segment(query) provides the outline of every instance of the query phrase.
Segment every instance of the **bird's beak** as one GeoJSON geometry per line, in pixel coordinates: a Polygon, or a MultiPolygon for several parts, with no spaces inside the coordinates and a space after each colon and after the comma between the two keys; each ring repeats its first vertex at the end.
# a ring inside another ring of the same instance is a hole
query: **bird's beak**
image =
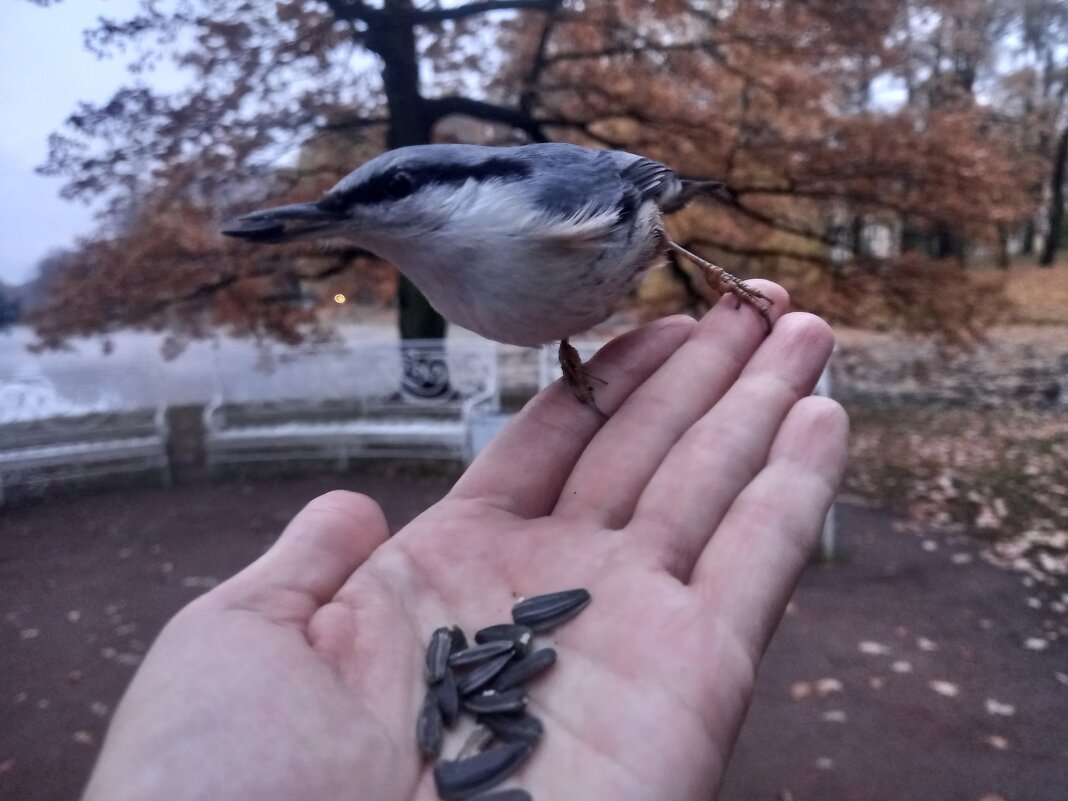
{"type": "Polygon", "coordinates": [[[271,244],[327,237],[340,228],[347,218],[343,213],[328,210],[315,203],[301,203],[267,209],[247,214],[226,225],[220,232],[225,235],[253,242],[271,244]]]}

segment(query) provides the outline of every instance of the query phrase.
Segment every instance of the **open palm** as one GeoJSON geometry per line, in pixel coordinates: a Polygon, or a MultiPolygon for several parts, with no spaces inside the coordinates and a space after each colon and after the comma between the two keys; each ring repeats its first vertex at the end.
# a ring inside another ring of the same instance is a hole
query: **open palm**
{"type": "MultiPolygon", "coordinates": [[[[507,620],[515,598],[576,587],[589,588],[594,601],[581,616],[548,635],[560,657],[553,669],[530,685],[531,711],[545,723],[545,734],[516,781],[541,800],[705,801],[714,795],[749,701],[758,662],[810,552],[844,466],[847,423],[840,406],[809,394],[830,353],[833,338],[825,324],[810,315],[785,314],[765,340],[763,320],[726,299],[700,322],[670,317],[615,340],[592,361],[599,405],[611,415],[607,423],[557,385],[538,395],[480,457],[445,498],[390,539],[379,508],[364,496],[334,492],[309,504],[262,559],[179,614],[162,633],[120,707],[86,798],[168,798],[405,800],[436,798],[431,773],[415,749],[414,724],[425,690],[421,660],[431,630],[456,622],[467,631],[507,620]]],[[[781,315],[789,301],[775,285],[761,285],[781,315]]]]}

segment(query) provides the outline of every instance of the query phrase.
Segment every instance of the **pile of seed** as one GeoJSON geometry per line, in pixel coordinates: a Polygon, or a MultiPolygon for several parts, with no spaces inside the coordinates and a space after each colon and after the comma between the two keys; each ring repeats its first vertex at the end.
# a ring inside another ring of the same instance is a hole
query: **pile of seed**
{"type": "Polygon", "coordinates": [[[474,716],[478,724],[454,760],[441,760],[433,770],[438,795],[446,801],[459,801],[477,796],[476,801],[531,801],[531,796],[521,788],[478,795],[504,781],[526,761],[543,733],[541,720],[525,711],[528,698],[522,685],[555,663],[557,653],[551,648],[533,648],[534,633],[543,633],[576,616],[592,599],[586,589],[574,589],[521,600],[512,609],[513,623],[488,626],[475,633],[475,645],[469,645],[463,631],[457,626],[439,628],[433,632],[426,652],[425,675],[428,691],[418,717],[416,731],[417,745],[426,758],[435,759],[441,754],[445,729],[454,726],[463,710],[474,716]]]}

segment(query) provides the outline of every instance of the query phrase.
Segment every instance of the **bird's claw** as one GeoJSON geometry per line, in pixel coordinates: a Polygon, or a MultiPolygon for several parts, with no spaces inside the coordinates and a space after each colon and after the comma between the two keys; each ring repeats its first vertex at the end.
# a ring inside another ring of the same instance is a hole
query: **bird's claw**
{"type": "Polygon", "coordinates": [[[608,383],[591,373],[581,359],[576,349],[566,339],[561,342],[559,353],[559,360],[565,384],[579,401],[593,410],[604,420],[608,420],[608,415],[599,408],[596,402],[591,381],[596,381],[602,384],[608,383]]]}
{"type": "Polygon", "coordinates": [[[668,241],[669,248],[682,255],[699,267],[711,287],[722,294],[730,293],[736,300],[736,309],[745,304],[752,306],[762,317],[769,333],[772,329],[773,322],[768,308],[774,304],[774,300],[725,270],[701,258],[675,243],[668,241]]]}

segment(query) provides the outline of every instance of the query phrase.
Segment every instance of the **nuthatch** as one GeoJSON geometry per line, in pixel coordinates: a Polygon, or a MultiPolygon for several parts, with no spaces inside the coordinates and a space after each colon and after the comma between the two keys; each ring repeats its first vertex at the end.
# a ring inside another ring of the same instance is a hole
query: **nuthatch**
{"type": "Polygon", "coordinates": [[[560,340],[559,356],[566,380],[578,398],[596,410],[590,378],[568,338],[608,318],[644,273],[670,249],[696,263],[713,287],[757,308],[770,327],[767,296],[667,239],[661,215],[682,209],[694,196],[725,191],[721,183],[683,180],[665,165],[631,153],[558,143],[499,148],[457,144],[414,146],[388,151],[357,168],[316,202],[282,206],[244,215],[222,233],[261,244],[313,239],[344,239],[390,262],[406,275],[445,318],[488,339],[530,347],[560,340]]]}

